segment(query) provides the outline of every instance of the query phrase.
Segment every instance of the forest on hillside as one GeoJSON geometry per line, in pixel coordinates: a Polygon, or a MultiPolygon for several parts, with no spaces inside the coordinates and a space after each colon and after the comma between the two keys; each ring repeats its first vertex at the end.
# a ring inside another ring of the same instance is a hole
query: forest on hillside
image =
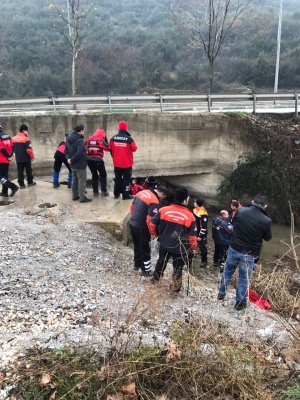
{"type": "MultiPolygon", "coordinates": [[[[150,93],[159,91],[163,93],[186,92],[208,93],[209,87],[209,67],[207,55],[202,48],[194,48],[169,9],[176,0],[98,0],[93,4],[88,0],[58,0],[54,3],[47,0],[1,0],[0,9],[0,98],[66,95],[72,94],[72,56],[68,42],[68,14],[70,4],[78,4],[78,13],[83,10],[82,18],[78,19],[78,47],[74,59],[76,63],[76,94],[85,95],[150,93]]],[[[279,4],[281,0],[265,0],[235,21],[232,32],[224,41],[215,60],[213,92],[241,92],[246,89],[256,91],[273,91],[276,59],[279,4]]],[[[279,78],[279,91],[294,91],[300,88],[300,13],[297,0],[284,0],[279,78]]],[[[199,3],[204,0],[193,0],[199,3]]]]}

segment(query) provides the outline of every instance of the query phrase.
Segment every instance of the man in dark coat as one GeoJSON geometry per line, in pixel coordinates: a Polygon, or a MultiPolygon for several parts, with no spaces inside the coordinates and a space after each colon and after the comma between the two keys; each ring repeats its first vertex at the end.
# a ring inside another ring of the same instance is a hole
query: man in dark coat
{"type": "Polygon", "coordinates": [[[259,194],[253,199],[252,204],[248,207],[241,207],[237,209],[234,219],[234,227],[230,243],[226,265],[220,281],[218,299],[222,301],[225,297],[228,286],[236,269],[239,268],[239,276],[236,291],[236,299],[235,310],[242,310],[246,308],[247,304],[247,292],[253,269],[255,259],[260,255],[262,244],[262,240],[268,241],[272,239],[271,224],[271,219],[267,216],[265,211],[268,201],[266,196],[259,194]]]}
{"type": "Polygon", "coordinates": [[[80,200],[80,203],[84,203],[92,201],[92,200],[86,197],[85,193],[87,181],[87,175],[86,171],[87,163],[87,156],[84,139],[84,125],[79,124],[69,133],[66,140],[66,144],[65,155],[68,162],[72,170],[72,194],[73,200],[80,200]]]}

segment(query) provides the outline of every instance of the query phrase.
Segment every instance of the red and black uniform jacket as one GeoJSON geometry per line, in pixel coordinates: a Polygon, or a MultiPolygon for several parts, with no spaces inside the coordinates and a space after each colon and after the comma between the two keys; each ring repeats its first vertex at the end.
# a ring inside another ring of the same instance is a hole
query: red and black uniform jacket
{"type": "Polygon", "coordinates": [[[158,213],[159,207],[159,199],[155,191],[149,190],[143,190],[138,192],[131,205],[130,206],[130,210],[131,216],[129,220],[129,224],[139,228],[144,228],[148,226],[148,229],[151,219],[158,213]]]}
{"type": "Polygon", "coordinates": [[[120,168],[128,168],[133,166],[133,152],[137,151],[137,146],[135,142],[131,136],[127,131],[120,130],[117,134],[110,139],[109,145],[113,161],[114,166],[120,168]]]}
{"type": "Polygon", "coordinates": [[[0,131],[0,163],[4,163],[6,164],[10,163],[10,159],[9,161],[8,158],[12,157],[13,153],[13,146],[12,139],[6,134],[2,131],[0,131]]]}
{"type": "Polygon", "coordinates": [[[171,204],[170,206],[162,207],[156,215],[152,219],[150,223],[150,233],[155,236],[159,236],[160,243],[163,248],[171,253],[178,254],[185,254],[189,252],[189,250],[195,250],[197,247],[197,230],[195,218],[190,209],[183,205],[179,205],[171,204]]]}
{"type": "Polygon", "coordinates": [[[13,149],[15,154],[17,164],[19,162],[27,162],[33,160],[34,160],[34,155],[31,143],[28,137],[25,133],[21,132],[18,132],[18,134],[12,138],[13,145],[13,149]]]}
{"type": "Polygon", "coordinates": [[[94,134],[86,140],[85,145],[87,150],[88,160],[96,160],[103,159],[104,155],[104,151],[109,151],[109,145],[106,139],[106,135],[104,130],[100,129],[97,129],[94,134]]]}

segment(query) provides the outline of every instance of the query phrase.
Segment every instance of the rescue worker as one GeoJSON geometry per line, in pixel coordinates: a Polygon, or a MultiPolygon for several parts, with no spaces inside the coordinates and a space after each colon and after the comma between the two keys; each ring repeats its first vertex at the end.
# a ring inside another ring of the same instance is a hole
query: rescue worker
{"type": "Polygon", "coordinates": [[[12,138],[13,146],[17,165],[18,177],[18,182],[20,186],[20,189],[24,189],[26,186],[24,183],[24,170],[25,168],[28,186],[33,186],[37,184],[33,180],[32,165],[31,165],[34,158],[34,154],[31,143],[28,137],[28,126],[22,124],[17,135],[12,138]]]}
{"type": "Polygon", "coordinates": [[[128,124],[124,121],[120,121],[118,125],[119,132],[111,138],[109,144],[110,149],[113,160],[114,170],[115,176],[114,191],[114,195],[115,199],[119,199],[121,193],[123,200],[132,199],[134,196],[130,194],[130,180],[132,173],[132,167],[134,163],[133,158],[133,152],[137,151],[137,146],[135,142],[127,130],[128,130],[128,124]]]}
{"type": "Polygon", "coordinates": [[[131,195],[135,195],[139,192],[143,190],[145,189],[141,186],[141,185],[137,183],[137,179],[133,178],[132,178],[130,182],[130,193],[131,195]]]}
{"type": "Polygon", "coordinates": [[[134,246],[134,270],[141,270],[141,274],[144,276],[149,276],[151,267],[151,252],[150,243],[151,237],[149,229],[149,223],[153,216],[158,212],[160,200],[161,200],[167,196],[167,188],[161,186],[151,189],[143,190],[137,193],[130,207],[130,211],[131,215],[129,220],[129,224],[134,246]]]}
{"type": "Polygon", "coordinates": [[[179,292],[182,286],[182,271],[184,264],[189,265],[189,258],[190,252],[194,253],[197,246],[197,232],[196,221],[192,211],[188,208],[189,196],[187,188],[177,189],[174,196],[174,200],[172,204],[161,208],[152,219],[150,223],[150,231],[152,235],[159,238],[160,243],[159,256],[151,282],[155,285],[163,275],[169,260],[172,256],[173,266],[173,271],[171,289],[172,292],[179,292]]]}
{"type": "Polygon", "coordinates": [[[85,144],[87,151],[87,163],[92,175],[92,185],[94,197],[99,195],[99,189],[98,187],[99,183],[99,179],[98,172],[100,176],[101,194],[103,196],[108,196],[109,194],[107,190],[107,175],[104,161],[103,160],[104,155],[104,151],[109,151],[109,144],[108,144],[105,131],[101,129],[97,129],[94,134],[87,139],[85,144]]]}
{"type": "MultiPolygon", "coordinates": [[[[58,146],[54,155],[54,165],[53,170],[54,168],[53,175],[53,188],[57,188],[60,186],[59,177],[62,165],[63,164],[67,167],[68,171],[68,188],[71,188],[72,184],[72,171],[69,165],[65,156],[66,139],[65,141],[60,142],[58,146]]],[[[68,137],[68,133],[64,136],[68,137]]]]}
{"type": "Polygon", "coordinates": [[[201,261],[200,266],[201,268],[205,268],[207,264],[207,237],[208,229],[207,231],[208,219],[208,214],[205,208],[204,207],[204,200],[197,198],[194,202],[194,207],[193,212],[195,216],[196,220],[197,230],[197,237],[198,245],[201,255],[201,261]]]}
{"type": "Polygon", "coordinates": [[[14,196],[17,191],[18,191],[19,187],[9,180],[8,175],[10,162],[14,160],[13,153],[13,145],[12,140],[9,135],[3,132],[3,128],[0,123],[0,181],[2,185],[2,191],[0,195],[4,197],[8,197],[8,189],[11,189],[10,197],[14,196]]]}
{"type": "Polygon", "coordinates": [[[213,262],[214,260],[214,266],[219,266],[221,274],[224,271],[227,255],[228,248],[230,243],[230,237],[232,233],[233,229],[233,225],[228,222],[229,214],[227,210],[221,210],[219,216],[213,218],[212,223],[212,237],[214,241],[215,246],[214,255],[213,262]]]}

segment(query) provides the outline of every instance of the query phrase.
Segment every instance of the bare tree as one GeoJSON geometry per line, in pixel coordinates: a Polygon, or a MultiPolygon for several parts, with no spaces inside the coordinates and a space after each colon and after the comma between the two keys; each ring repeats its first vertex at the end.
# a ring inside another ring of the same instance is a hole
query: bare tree
{"type": "Polygon", "coordinates": [[[215,61],[222,46],[225,42],[233,36],[238,34],[242,23],[241,15],[254,4],[254,0],[175,0],[170,2],[170,9],[176,23],[180,28],[188,39],[191,46],[196,49],[202,49],[206,54],[209,66],[209,91],[213,90],[214,69],[215,61]]]}
{"type": "Polygon", "coordinates": [[[82,43],[89,33],[87,29],[83,30],[83,22],[87,17],[94,7],[94,3],[87,6],[81,6],[81,0],[60,0],[60,3],[64,3],[66,6],[66,10],[58,3],[49,2],[48,9],[55,13],[56,18],[60,19],[60,23],[54,24],[55,29],[61,34],[67,44],[67,49],[59,46],[60,50],[72,56],[72,66],[71,70],[72,84],[72,96],[76,95],[76,61],[79,51],[82,50],[82,43]]]}

